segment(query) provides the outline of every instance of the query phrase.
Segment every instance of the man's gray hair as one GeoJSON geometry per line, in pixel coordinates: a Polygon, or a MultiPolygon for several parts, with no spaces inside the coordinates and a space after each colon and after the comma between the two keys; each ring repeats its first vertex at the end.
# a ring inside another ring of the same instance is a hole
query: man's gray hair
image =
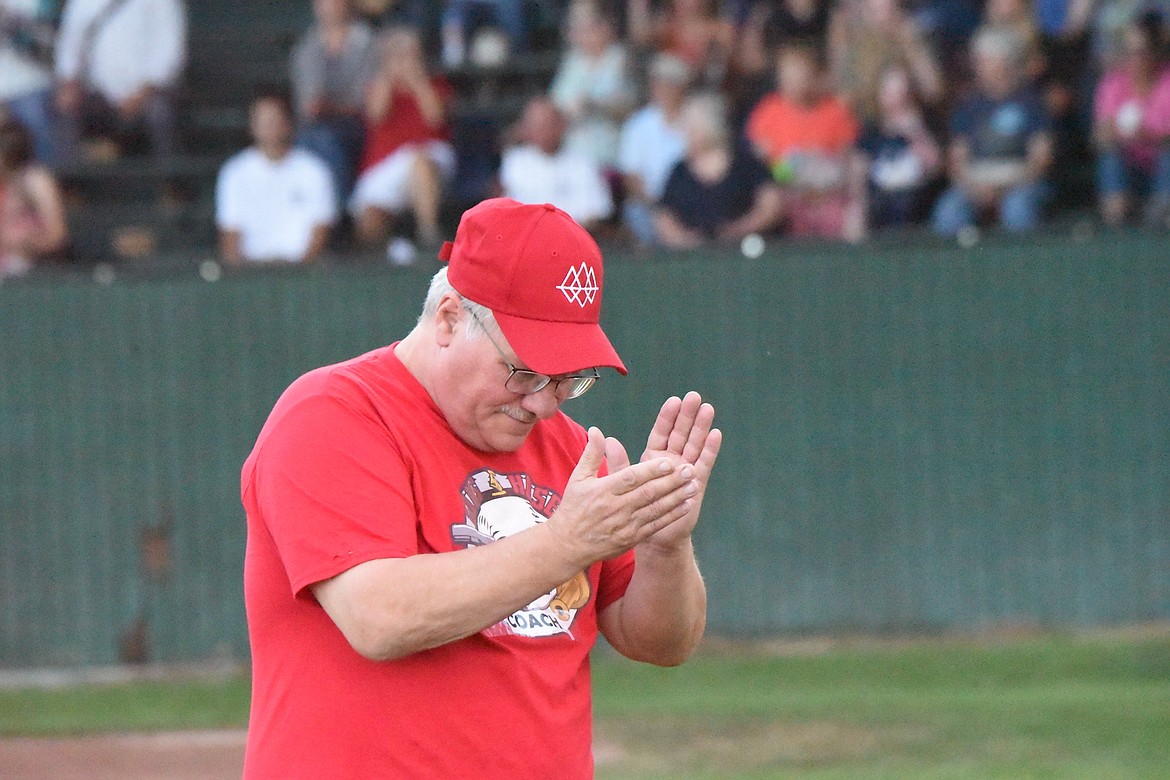
{"type": "Polygon", "coordinates": [[[432,278],[419,320],[420,324],[431,319],[436,312],[440,301],[448,293],[452,293],[460,297],[462,304],[474,316],[467,318],[466,335],[470,341],[486,334],[485,328],[492,328],[496,333],[500,332],[493,313],[490,309],[463,296],[448,281],[448,266],[444,265],[432,278]],[[483,323],[483,329],[478,323],[483,323]]]}

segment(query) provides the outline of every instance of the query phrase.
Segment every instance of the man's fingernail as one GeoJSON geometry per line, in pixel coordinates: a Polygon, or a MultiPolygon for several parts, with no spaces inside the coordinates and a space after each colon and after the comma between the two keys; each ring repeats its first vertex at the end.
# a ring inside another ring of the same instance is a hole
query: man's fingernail
{"type": "Polygon", "coordinates": [[[681,476],[685,479],[692,479],[694,476],[694,468],[690,465],[684,465],[681,470],[681,476]]]}
{"type": "Polygon", "coordinates": [[[667,473],[672,470],[672,466],[669,460],[660,460],[659,471],[663,473],[667,473]]]}

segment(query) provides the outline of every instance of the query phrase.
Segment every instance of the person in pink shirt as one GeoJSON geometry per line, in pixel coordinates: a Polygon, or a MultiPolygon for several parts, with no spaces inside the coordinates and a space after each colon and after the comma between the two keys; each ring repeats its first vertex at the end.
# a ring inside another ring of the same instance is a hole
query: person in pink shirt
{"type": "Polygon", "coordinates": [[[1170,68],[1161,57],[1165,42],[1161,16],[1156,12],[1145,12],[1129,24],[1122,37],[1122,55],[1116,66],[1106,72],[1098,84],[1094,104],[1094,138],[1098,154],[1097,173],[1100,212],[1103,220],[1112,227],[1123,223],[1132,210],[1138,193],[1146,193],[1145,220],[1149,226],[1170,226],[1170,68]]]}

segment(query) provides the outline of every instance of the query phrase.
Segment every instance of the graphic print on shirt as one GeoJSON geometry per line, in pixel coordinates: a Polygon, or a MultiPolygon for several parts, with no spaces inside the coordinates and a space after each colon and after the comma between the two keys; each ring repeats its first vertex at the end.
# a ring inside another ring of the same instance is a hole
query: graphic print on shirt
{"type": "MultiPolygon", "coordinates": [[[[481,468],[468,476],[461,489],[465,515],[464,522],[451,525],[451,537],[456,546],[468,548],[494,542],[545,522],[559,505],[561,497],[556,491],[533,483],[527,473],[504,474],[481,468]]],[[[571,627],[578,610],[589,602],[590,584],[583,570],[566,582],[539,597],[520,610],[482,632],[485,636],[518,635],[533,637],[546,637],[564,633],[572,637],[571,627]]]]}

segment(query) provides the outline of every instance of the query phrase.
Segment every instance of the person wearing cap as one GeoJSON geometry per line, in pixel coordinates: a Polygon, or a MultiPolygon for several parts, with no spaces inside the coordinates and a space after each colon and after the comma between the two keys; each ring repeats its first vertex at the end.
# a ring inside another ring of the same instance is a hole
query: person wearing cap
{"type": "Polygon", "coordinates": [[[560,408],[596,383],[599,368],[627,369],[598,323],[605,273],[598,245],[565,212],[549,204],[526,205],[504,198],[485,201],[463,214],[453,243],[445,244],[418,323],[402,341],[298,378],[279,399],[243,468],[242,488],[248,531],[244,580],[253,670],[252,704],[244,777],[374,778],[379,777],[592,777],[589,653],[599,632],[623,655],[662,666],[681,663],[694,648],[705,626],[706,595],[690,541],[721,442],[712,407],[693,392],[664,402],[639,461],[632,464],[621,442],[573,422],[560,408]]]}

